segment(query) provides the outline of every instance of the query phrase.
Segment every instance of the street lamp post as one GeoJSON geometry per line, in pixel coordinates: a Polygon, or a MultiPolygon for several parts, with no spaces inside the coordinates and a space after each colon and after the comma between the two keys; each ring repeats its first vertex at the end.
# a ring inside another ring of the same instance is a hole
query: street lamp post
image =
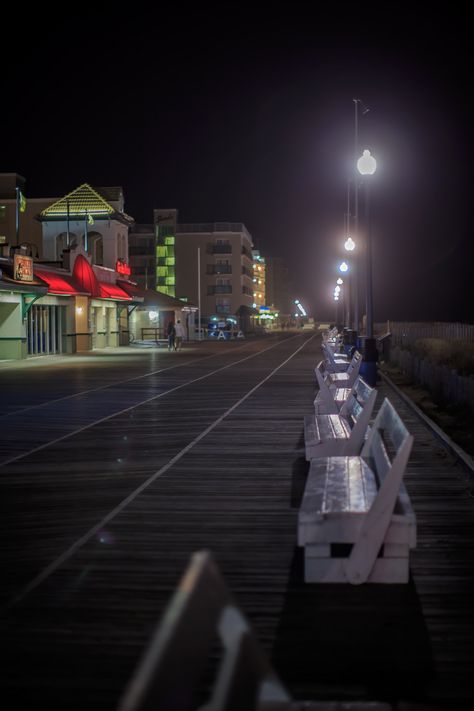
{"type": "Polygon", "coordinates": [[[365,374],[369,385],[375,385],[376,377],[376,371],[377,353],[375,341],[373,337],[373,308],[372,265],[372,243],[370,209],[370,188],[371,176],[376,172],[376,161],[367,148],[357,162],[357,168],[360,174],[364,176],[365,198],[366,246],[366,333],[364,353],[364,360],[366,365],[365,374]]]}
{"type": "MultiPolygon", "coordinates": [[[[353,98],[354,106],[354,169],[355,173],[354,186],[354,226],[356,240],[359,236],[359,215],[358,192],[359,185],[356,166],[359,153],[359,140],[358,113],[360,104],[363,116],[369,112],[369,108],[358,98],[353,98]]],[[[359,266],[356,259],[354,259],[354,281],[355,285],[354,296],[354,327],[357,332],[359,328],[359,287],[358,280],[359,266]]]]}
{"type": "MultiPolygon", "coordinates": [[[[368,338],[373,338],[373,308],[372,285],[372,255],[371,232],[370,207],[370,177],[366,177],[364,181],[365,191],[365,210],[366,232],[366,314],[367,321],[366,328],[366,334],[368,338]]],[[[369,150],[364,150],[363,154],[359,159],[357,163],[357,167],[361,175],[366,176],[370,176],[374,174],[376,170],[376,159],[371,155],[369,150]]]]}
{"type": "MultiPolygon", "coordinates": [[[[352,307],[353,281],[353,276],[352,274],[354,270],[355,259],[351,257],[351,267],[348,273],[347,296],[347,310],[348,314],[347,323],[348,328],[352,333],[352,307]]],[[[344,247],[346,251],[352,253],[355,247],[355,243],[352,239],[349,233],[345,242],[344,247]]]]}

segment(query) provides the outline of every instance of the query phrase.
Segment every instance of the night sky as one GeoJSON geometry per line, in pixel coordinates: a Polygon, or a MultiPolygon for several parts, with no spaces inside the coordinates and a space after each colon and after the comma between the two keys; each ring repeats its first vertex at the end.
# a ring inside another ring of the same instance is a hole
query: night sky
{"type": "Polygon", "coordinates": [[[11,33],[4,22],[2,59],[1,172],[18,172],[26,177],[26,197],[61,196],[84,181],[94,185],[123,185],[127,211],[138,222],[152,222],[152,208],[178,208],[181,222],[244,221],[262,254],[286,258],[291,271],[294,292],[318,320],[334,316],[332,293],[339,256],[343,257],[344,218],[347,180],[353,164],[354,97],[361,98],[371,111],[360,119],[360,145],[370,149],[379,162],[372,189],[375,319],[474,321],[470,286],[474,251],[470,230],[473,217],[471,179],[473,159],[472,24],[466,15],[452,13],[415,15],[413,5],[378,4],[377,10],[349,14],[342,3],[333,17],[322,13],[316,3],[313,18],[302,4],[291,4],[281,13],[221,4],[212,11],[199,3],[191,13],[184,5],[153,11],[132,3],[126,13],[117,8],[54,12],[11,16],[11,33]]]}

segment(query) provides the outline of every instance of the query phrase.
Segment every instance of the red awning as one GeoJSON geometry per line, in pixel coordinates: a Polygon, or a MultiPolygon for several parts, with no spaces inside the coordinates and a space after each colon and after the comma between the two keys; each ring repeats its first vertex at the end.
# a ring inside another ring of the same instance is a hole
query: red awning
{"type": "Polygon", "coordinates": [[[48,285],[48,293],[60,295],[73,295],[88,294],[88,292],[81,288],[81,287],[70,274],[50,271],[34,265],[34,274],[48,285]]]}
{"type": "Polygon", "coordinates": [[[106,298],[116,300],[132,301],[130,297],[125,291],[115,284],[108,283],[100,281],[98,282],[100,291],[99,298],[106,298]]]}
{"type": "Polygon", "coordinates": [[[82,287],[87,290],[91,297],[125,301],[129,302],[131,300],[128,294],[121,288],[115,284],[98,280],[98,279],[87,259],[82,255],[78,255],[74,263],[73,276],[82,287]]]}

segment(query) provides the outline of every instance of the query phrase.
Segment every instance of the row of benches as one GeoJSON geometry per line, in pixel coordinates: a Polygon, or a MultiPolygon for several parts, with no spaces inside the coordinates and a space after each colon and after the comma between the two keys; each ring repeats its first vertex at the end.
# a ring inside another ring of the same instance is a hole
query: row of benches
{"type": "Polygon", "coordinates": [[[319,388],[314,404],[316,414],[305,417],[304,423],[306,459],[311,462],[298,519],[298,545],[304,546],[305,582],[365,583],[407,583],[409,576],[409,549],[416,546],[416,518],[402,480],[412,446],[413,440],[392,404],[386,397],[373,423],[369,426],[376,397],[376,390],[368,386],[359,375],[361,356],[356,350],[351,360],[334,352],[334,343],[328,337],[323,343],[324,358],[315,370],[319,388]]]}
{"type": "MultiPolygon", "coordinates": [[[[305,554],[305,581],[310,582],[347,582],[357,584],[364,582],[406,582],[408,578],[408,549],[416,544],[415,518],[402,479],[413,441],[390,402],[385,399],[372,425],[368,426],[377,393],[359,377],[360,355],[356,353],[350,361],[346,358],[344,371],[336,369],[335,361],[343,361],[325,341],[334,358],[324,349],[325,359],[316,369],[319,390],[314,402],[315,414],[305,419],[306,456],[311,462],[298,520],[298,545],[303,546],[305,554]]],[[[303,707],[320,711],[333,711],[341,705],[333,702],[294,702],[271,667],[249,624],[233,599],[209,551],[195,553],[119,705],[119,711],[193,711],[198,707],[203,711],[275,710],[297,711],[303,707]],[[220,646],[221,656],[215,679],[207,693],[207,703],[201,707],[203,679],[207,678],[207,662],[220,646]]],[[[383,704],[357,702],[358,711],[387,707],[383,704]]]]}

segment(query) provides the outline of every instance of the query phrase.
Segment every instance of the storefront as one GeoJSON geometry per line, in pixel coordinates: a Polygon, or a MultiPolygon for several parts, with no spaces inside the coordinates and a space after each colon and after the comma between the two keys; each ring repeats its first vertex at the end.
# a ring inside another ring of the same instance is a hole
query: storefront
{"type": "Polygon", "coordinates": [[[116,274],[113,270],[95,267],[103,279],[99,279],[94,269],[83,255],[79,255],[75,260],[73,272],[73,278],[82,289],[90,294],[90,300],[88,306],[88,320],[87,324],[90,341],[89,349],[97,349],[121,345],[120,328],[121,312],[131,301],[130,295],[115,283],[116,274]]]}
{"type": "Polygon", "coordinates": [[[147,289],[141,289],[131,281],[119,280],[118,284],[129,296],[131,300],[128,310],[128,338],[130,342],[149,340],[157,341],[167,339],[167,326],[170,321],[177,322],[179,319],[185,328],[188,340],[194,340],[194,324],[190,324],[190,316],[196,309],[188,304],[162,293],[147,289]]]}
{"type": "Polygon", "coordinates": [[[28,355],[28,339],[27,326],[29,314],[35,303],[47,294],[47,285],[33,276],[31,256],[20,260],[0,259],[0,360],[7,359],[22,359],[28,355]]]}
{"type": "Polygon", "coordinates": [[[34,270],[35,276],[40,278],[48,286],[48,295],[42,298],[30,309],[27,326],[28,338],[28,354],[33,355],[61,353],[73,353],[79,350],[87,349],[89,339],[81,324],[85,304],[87,311],[88,292],[82,289],[75,279],[65,270],[52,268],[41,264],[34,264],[34,270]]]}

